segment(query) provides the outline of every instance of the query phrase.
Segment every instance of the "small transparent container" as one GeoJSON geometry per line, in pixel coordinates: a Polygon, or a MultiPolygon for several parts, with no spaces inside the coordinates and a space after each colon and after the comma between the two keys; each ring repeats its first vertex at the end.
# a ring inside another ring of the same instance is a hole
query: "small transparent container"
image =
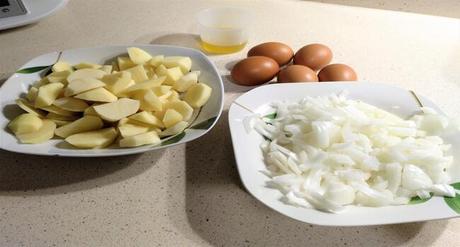
{"type": "Polygon", "coordinates": [[[200,42],[203,50],[210,53],[231,53],[236,52],[244,48],[248,40],[248,27],[251,21],[250,14],[246,9],[234,7],[214,7],[216,8],[211,8],[200,11],[197,16],[199,26],[200,42]]]}

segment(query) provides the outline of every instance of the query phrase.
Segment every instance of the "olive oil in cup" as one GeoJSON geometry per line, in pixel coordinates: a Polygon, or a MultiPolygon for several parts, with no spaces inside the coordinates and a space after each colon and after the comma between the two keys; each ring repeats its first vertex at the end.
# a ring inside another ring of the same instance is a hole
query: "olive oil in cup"
{"type": "Polygon", "coordinates": [[[250,23],[250,16],[248,11],[242,8],[230,7],[217,7],[215,8],[211,8],[200,11],[197,16],[199,25],[200,43],[201,47],[205,52],[219,54],[233,53],[242,50],[245,46],[248,39],[248,27],[250,23]]]}

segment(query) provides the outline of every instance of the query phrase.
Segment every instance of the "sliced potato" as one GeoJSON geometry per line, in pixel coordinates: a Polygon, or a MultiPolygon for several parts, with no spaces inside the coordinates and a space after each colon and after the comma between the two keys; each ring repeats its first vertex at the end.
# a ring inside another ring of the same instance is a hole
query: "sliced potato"
{"type": "Polygon", "coordinates": [[[99,69],[101,70],[107,73],[107,74],[111,74],[113,70],[113,65],[104,65],[99,69]]]}
{"type": "Polygon", "coordinates": [[[160,65],[156,67],[155,72],[158,76],[166,76],[167,74],[167,68],[162,64],[160,64],[160,65]]]}
{"type": "Polygon", "coordinates": [[[54,72],[52,73],[47,76],[49,82],[54,83],[59,83],[57,82],[64,84],[64,85],[68,84],[67,78],[71,73],[71,71],[65,70],[66,71],[54,72]]]}
{"type": "Polygon", "coordinates": [[[212,92],[212,88],[211,88],[205,84],[201,83],[199,83],[190,87],[188,91],[186,93],[183,99],[193,107],[198,108],[204,105],[208,101],[210,97],[212,92]]]}
{"type": "Polygon", "coordinates": [[[110,92],[104,88],[100,87],[100,88],[93,89],[76,95],[74,97],[79,99],[96,102],[113,102],[117,101],[118,98],[110,92]]]}
{"type": "Polygon", "coordinates": [[[78,133],[90,131],[95,130],[102,128],[103,124],[102,120],[99,117],[95,116],[91,116],[87,115],[89,116],[84,116],[81,118],[73,122],[58,128],[55,130],[55,134],[61,137],[65,138],[71,135],[78,133]]]}
{"type": "Polygon", "coordinates": [[[168,68],[166,73],[166,77],[165,84],[168,85],[174,85],[176,81],[180,79],[183,75],[183,74],[180,68],[178,67],[174,67],[172,68],[168,68]]]}
{"type": "Polygon", "coordinates": [[[93,78],[81,78],[79,79],[75,79],[70,82],[66,88],[64,94],[65,97],[71,96],[87,91],[97,88],[105,87],[105,83],[100,80],[93,78]]]}
{"type": "Polygon", "coordinates": [[[128,57],[117,57],[117,60],[119,71],[122,71],[133,67],[137,65],[128,57]]]}
{"type": "Polygon", "coordinates": [[[118,134],[115,128],[107,128],[94,131],[85,132],[72,135],[65,138],[65,141],[74,146],[80,148],[101,148],[106,147],[113,143],[116,138],[118,134]]]}
{"type": "Polygon", "coordinates": [[[151,60],[146,63],[150,65],[151,66],[156,67],[160,65],[163,61],[164,59],[164,55],[155,55],[157,56],[153,56],[151,60]]]}
{"type": "Polygon", "coordinates": [[[152,56],[148,53],[145,51],[139,48],[135,47],[128,47],[127,50],[129,57],[134,63],[139,65],[142,64],[143,64],[152,59],[152,56]]]}
{"type": "Polygon", "coordinates": [[[188,125],[188,122],[184,121],[181,121],[168,128],[159,133],[160,137],[164,137],[178,134],[185,130],[185,129],[188,125]]]}
{"type": "Polygon", "coordinates": [[[163,76],[156,79],[150,80],[149,80],[142,82],[137,83],[123,91],[123,94],[125,94],[129,95],[137,91],[148,89],[152,89],[151,88],[160,86],[165,80],[166,78],[167,77],[163,76]]]}
{"type": "Polygon", "coordinates": [[[135,85],[135,83],[131,78],[131,73],[123,71],[122,72],[118,72],[113,74],[107,75],[102,78],[102,80],[106,85],[105,87],[111,92],[116,95],[119,96],[124,91],[128,88],[134,85],[135,85]]]}
{"type": "Polygon", "coordinates": [[[38,88],[33,86],[29,88],[29,90],[26,97],[30,102],[34,102],[38,94],[38,88]]]}
{"type": "Polygon", "coordinates": [[[94,106],[99,105],[97,104],[93,104],[93,105],[89,107],[84,110],[83,115],[88,115],[99,116],[95,110],[94,111],[94,106]]]}
{"type": "Polygon", "coordinates": [[[102,68],[102,65],[101,65],[87,62],[84,62],[77,64],[72,67],[76,68],[77,70],[84,69],[98,69],[102,68]]]}
{"type": "Polygon", "coordinates": [[[178,56],[168,56],[170,57],[165,57],[162,63],[164,65],[168,68],[170,68],[178,66],[184,74],[189,72],[191,70],[192,62],[191,58],[190,57],[178,56]]]}
{"type": "Polygon", "coordinates": [[[25,113],[18,116],[11,121],[8,125],[8,127],[12,132],[16,134],[20,134],[37,131],[42,127],[43,123],[41,119],[34,114],[29,113],[25,113]]]}
{"type": "Polygon", "coordinates": [[[120,134],[123,138],[136,135],[147,132],[150,130],[149,126],[143,125],[144,124],[135,123],[135,121],[129,120],[126,123],[120,126],[118,126],[118,131],[119,129],[120,134]]]}
{"type": "Polygon", "coordinates": [[[69,83],[77,79],[83,79],[87,78],[100,79],[105,75],[107,74],[107,73],[101,70],[95,69],[80,69],[70,74],[67,80],[69,83]]]}
{"type": "Polygon", "coordinates": [[[168,97],[165,98],[165,102],[178,101],[180,101],[180,96],[178,92],[174,90],[171,90],[171,92],[168,97]]]}
{"type": "Polygon", "coordinates": [[[120,70],[119,65],[118,67],[118,62],[116,61],[112,61],[112,65],[111,63],[112,67],[112,73],[117,72],[121,71],[120,70]]]}
{"type": "Polygon", "coordinates": [[[161,141],[156,131],[151,131],[149,132],[140,134],[124,138],[119,141],[119,146],[122,147],[133,147],[150,144],[157,145],[161,143],[161,141]]]}
{"type": "Polygon", "coordinates": [[[163,104],[161,100],[150,90],[140,90],[132,97],[140,101],[140,109],[146,111],[161,111],[163,108],[163,104]]]}
{"type": "Polygon", "coordinates": [[[31,103],[24,99],[20,98],[15,101],[18,106],[25,111],[29,113],[34,114],[38,116],[43,117],[45,116],[46,112],[43,111],[34,107],[31,103]]]}
{"type": "Polygon", "coordinates": [[[52,67],[52,71],[54,72],[71,71],[69,72],[73,71],[72,66],[68,63],[64,61],[57,61],[52,67]]]}
{"type": "Polygon", "coordinates": [[[199,71],[193,71],[188,73],[183,76],[173,84],[174,91],[175,90],[179,92],[183,92],[187,91],[190,87],[198,82],[199,71]]]}
{"type": "Polygon", "coordinates": [[[152,90],[158,97],[159,95],[159,97],[167,94],[170,93],[170,92],[172,88],[171,86],[162,85],[157,87],[152,88],[152,90]]]}
{"type": "Polygon", "coordinates": [[[174,100],[176,101],[170,101],[168,102],[164,105],[165,109],[173,109],[180,113],[182,116],[184,121],[187,121],[192,117],[193,113],[193,109],[187,102],[179,100],[174,100]]]}
{"type": "Polygon", "coordinates": [[[50,112],[46,115],[46,119],[50,119],[52,120],[54,119],[59,120],[70,121],[74,121],[78,119],[79,117],[74,115],[72,116],[67,116],[61,115],[51,112],[50,112]]]}
{"type": "Polygon", "coordinates": [[[159,119],[150,113],[150,112],[144,111],[137,113],[127,118],[130,119],[135,120],[143,123],[146,124],[161,128],[164,127],[164,126],[160,119],[159,119]]]}
{"type": "Polygon", "coordinates": [[[167,109],[165,113],[162,121],[164,125],[166,128],[170,127],[183,120],[183,118],[181,114],[175,110],[173,109],[167,109]]]}
{"type": "Polygon", "coordinates": [[[72,122],[72,121],[65,120],[55,119],[47,119],[53,121],[58,127],[66,125],[72,122]]]}
{"type": "Polygon", "coordinates": [[[56,128],[56,124],[53,121],[45,119],[41,121],[43,123],[41,127],[41,128],[36,131],[21,134],[17,134],[16,136],[20,141],[22,143],[26,143],[33,144],[42,143],[50,139],[54,136],[54,132],[56,128]]]}
{"type": "Polygon", "coordinates": [[[35,106],[38,107],[50,106],[61,93],[63,90],[64,85],[60,83],[50,83],[48,84],[43,86],[39,88],[37,96],[35,100],[35,106]]]}
{"type": "Polygon", "coordinates": [[[84,101],[80,99],[69,97],[65,97],[57,99],[52,104],[62,109],[69,111],[78,112],[82,112],[87,108],[90,106],[84,101]]]}
{"type": "Polygon", "coordinates": [[[137,83],[142,82],[148,80],[148,77],[144,68],[142,65],[137,65],[137,66],[124,70],[125,71],[131,73],[131,76],[133,80],[137,83]]]}
{"type": "Polygon", "coordinates": [[[110,122],[114,122],[131,115],[135,113],[139,110],[140,101],[127,98],[121,98],[114,102],[95,106],[94,105],[94,109],[101,118],[110,122]]]}
{"type": "Polygon", "coordinates": [[[40,109],[53,113],[58,114],[56,115],[69,116],[74,116],[76,113],[62,109],[53,105],[51,105],[49,106],[41,107],[40,109]]]}
{"type": "Polygon", "coordinates": [[[33,84],[33,86],[38,88],[49,83],[49,81],[47,77],[44,77],[42,78],[38,81],[33,84]]]}

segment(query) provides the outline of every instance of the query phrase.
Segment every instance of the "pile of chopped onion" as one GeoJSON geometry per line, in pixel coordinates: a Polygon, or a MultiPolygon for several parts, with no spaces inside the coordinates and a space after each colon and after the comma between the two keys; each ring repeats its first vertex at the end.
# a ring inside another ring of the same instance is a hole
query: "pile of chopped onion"
{"type": "Polygon", "coordinates": [[[269,175],[272,179],[270,185],[280,190],[284,195],[283,200],[288,204],[305,207],[310,207],[329,212],[338,212],[343,210],[347,204],[375,207],[406,204],[414,197],[427,198],[433,196],[455,196],[455,189],[449,185],[450,179],[447,169],[451,166],[453,157],[446,154],[450,147],[437,135],[448,127],[449,122],[446,117],[429,108],[423,108],[420,114],[414,115],[410,120],[405,120],[384,110],[363,102],[349,99],[344,93],[330,95],[326,97],[308,97],[296,102],[276,102],[272,104],[277,114],[273,119],[265,117],[253,116],[245,120],[246,127],[255,130],[265,137],[262,148],[269,175]]]}

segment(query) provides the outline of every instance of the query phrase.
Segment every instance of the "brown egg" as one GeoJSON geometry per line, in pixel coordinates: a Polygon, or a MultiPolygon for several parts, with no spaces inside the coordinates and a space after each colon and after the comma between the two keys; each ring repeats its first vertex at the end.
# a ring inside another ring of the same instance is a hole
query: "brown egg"
{"type": "Polygon", "coordinates": [[[357,75],[354,70],[350,67],[344,64],[332,64],[325,67],[319,72],[318,76],[320,81],[356,81],[357,79],[357,75]]]}
{"type": "Polygon", "coordinates": [[[305,66],[301,65],[290,65],[283,69],[278,73],[277,80],[279,82],[318,82],[318,78],[315,71],[305,66]]]}
{"type": "Polygon", "coordinates": [[[269,57],[275,60],[279,65],[280,66],[282,66],[290,62],[294,54],[293,50],[288,46],[285,44],[278,42],[267,42],[258,45],[250,49],[247,55],[248,57],[253,56],[264,56],[269,57]]]}
{"type": "Polygon", "coordinates": [[[320,44],[311,44],[305,46],[298,50],[294,57],[294,64],[304,65],[316,71],[320,69],[329,64],[332,59],[332,52],[327,46],[320,44]]]}
{"type": "Polygon", "coordinates": [[[246,58],[240,61],[232,68],[231,75],[233,79],[236,83],[241,85],[250,86],[259,85],[269,81],[275,77],[279,70],[279,66],[277,62],[269,57],[259,56],[254,56],[246,58]]]}

